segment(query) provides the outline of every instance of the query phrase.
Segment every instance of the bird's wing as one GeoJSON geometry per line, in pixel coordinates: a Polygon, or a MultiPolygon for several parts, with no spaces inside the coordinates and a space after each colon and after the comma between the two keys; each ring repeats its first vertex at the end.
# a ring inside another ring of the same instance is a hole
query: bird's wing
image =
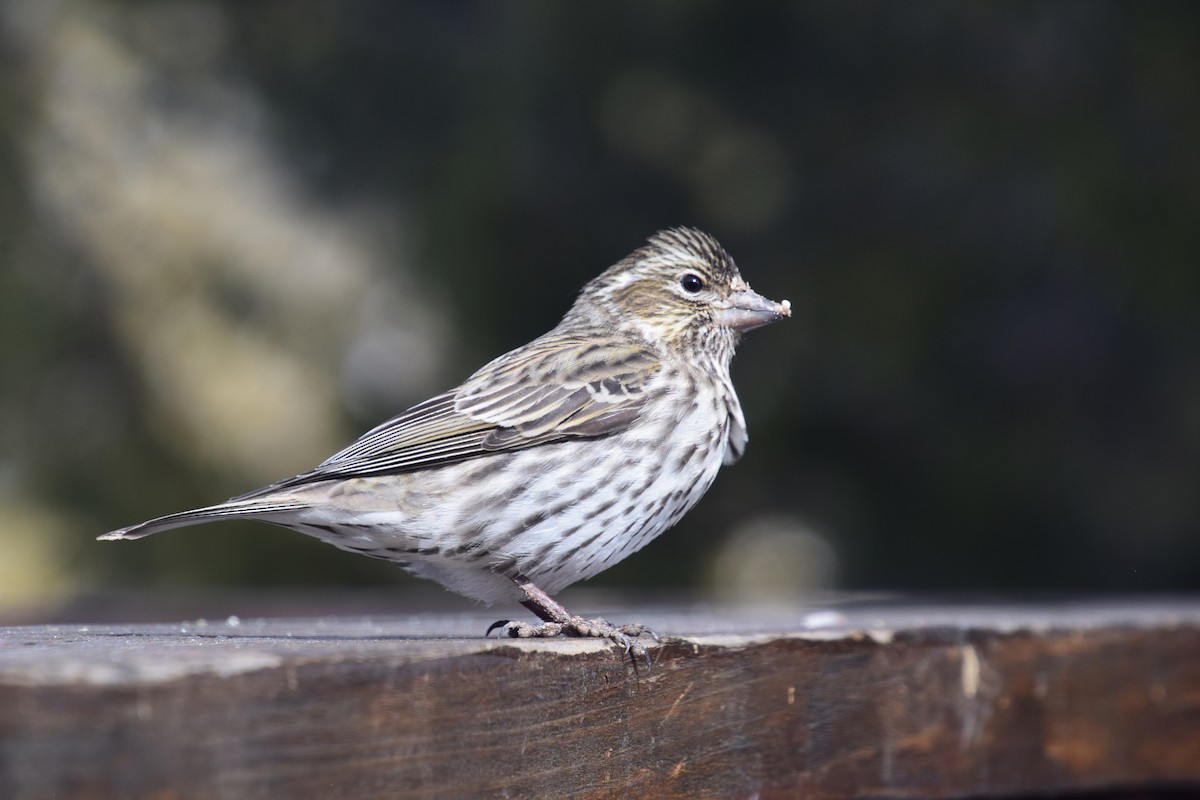
{"type": "Polygon", "coordinates": [[[472,419],[485,421],[497,426],[483,441],[487,450],[520,448],[549,439],[602,436],[622,430],[634,421],[644,404],[646,385],[661,368],[661,361],[650,351],[638,345],[550,335],[489,364],[470,378],[456,394],[456,410],[472,419]]]}
{"type": "Polygon", "coordinates": [[[634,345],[592,342],[577,338],[548,335],[493,361],[474,374],[462,386],[413,407],[377,427],[311,471],[251,493],[248,497],[322,480],[427,469],[495,452],[516,450],[571,438],[604,436],[626,429],[637,417],[645,402],[645,387],[662,365],[650,350],[634,345]]]}

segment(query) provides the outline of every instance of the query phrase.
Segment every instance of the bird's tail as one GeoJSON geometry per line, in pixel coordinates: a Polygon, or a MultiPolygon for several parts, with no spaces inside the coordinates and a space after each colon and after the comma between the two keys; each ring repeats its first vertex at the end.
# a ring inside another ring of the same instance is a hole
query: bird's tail
{"type": "Polygon", "coordinates": [[[306,508],[306,504],[294,502],[234,500],[203,508],[166,515],[106,533],[96,538],[103,541],[139,539],[162,531],[220,520],[254,518],[270,520],[276,515],[294,512],[306,508]]]}

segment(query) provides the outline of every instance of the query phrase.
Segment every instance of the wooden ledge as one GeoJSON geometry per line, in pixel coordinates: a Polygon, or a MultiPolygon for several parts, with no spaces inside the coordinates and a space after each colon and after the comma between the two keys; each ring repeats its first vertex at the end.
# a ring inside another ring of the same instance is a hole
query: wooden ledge
{"type": "Polygon", "coordinates": [[[839,605],[790,611],[645,609],[609,615],[617,621],[643,620],[670,637],[649,647],[655,664],[647,671],[604,642],[573,640],[524,641],[480,638],[492,615],[189,622],[175,625],[18,627],[0,629],[0,798],[337,797],[347,798],[570,797],[887,797],[1010,796],[1163,789],[1200,796],[1200,600],[1149,600],[1042,605],[839,605]]]}

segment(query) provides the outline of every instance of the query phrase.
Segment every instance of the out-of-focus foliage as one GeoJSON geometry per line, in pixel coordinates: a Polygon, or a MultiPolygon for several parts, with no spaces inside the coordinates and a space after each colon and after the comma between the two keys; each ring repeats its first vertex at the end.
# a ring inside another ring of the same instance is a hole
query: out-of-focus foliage
{"type": "Polygon", "coordinates": [[[722,474],[697,515],[596,582],[718,586],[734,595],[817,586],[984,589],[1193,589],[1200,585],[1200,225],[1200,7],[1183,3],[719,3],[55,2],[5,0],[0,16],[0,584],[12,592],[67,592],[94,585],[393,581],[395,570],[262,525],[201,528],[123,546],[94,543],[94,534],[151,516],[210,502],[307,468],[361,431],[553,325],[581,284],[665,225],[696,224],[721,238],[759,292],[794,302],[795,319],[748,336],[734,367],[753,438],[744,462],[722,474]]]}

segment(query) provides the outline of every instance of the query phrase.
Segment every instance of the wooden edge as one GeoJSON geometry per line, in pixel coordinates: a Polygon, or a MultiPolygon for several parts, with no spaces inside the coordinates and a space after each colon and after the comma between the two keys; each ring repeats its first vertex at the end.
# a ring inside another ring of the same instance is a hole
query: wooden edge
{"type": "Polygon", "coordinates": [[[1200,787],[1200,629],[1192,606],[1151,613],[1092,615],[1088,620],[1040,610],[1044,624],[999,624],[999,609],[989,609],[975,620],[959,608],[960,626],[939,618],[924,624],[729,633],[726,626],[692,620],[703,633],[650,646],[655,664],[647,671],[604,642],[396,638],[409,620],[320,620],[206,625],[93,630],[5,629],[0,637],[0,797],[296,796],[393,797],[547,796],[576,797],[1006,796],[1167,786],[1200,787]]]}

